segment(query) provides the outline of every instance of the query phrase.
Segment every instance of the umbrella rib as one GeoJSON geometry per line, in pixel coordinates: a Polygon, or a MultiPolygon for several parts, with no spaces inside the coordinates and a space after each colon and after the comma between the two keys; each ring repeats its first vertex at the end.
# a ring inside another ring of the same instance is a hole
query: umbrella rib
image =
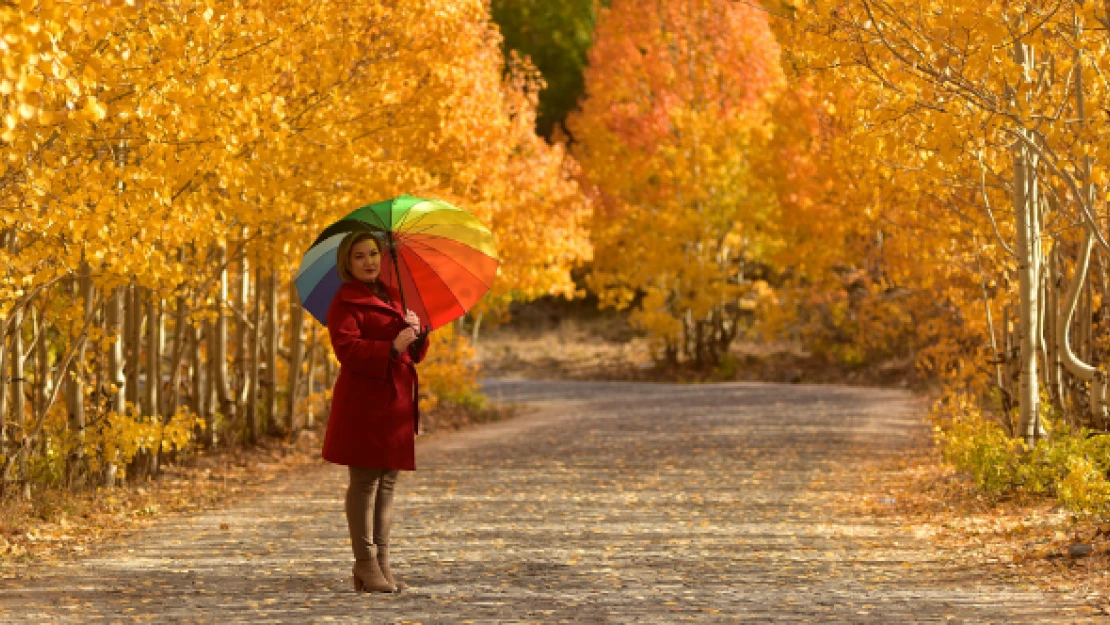
{"type": "MultiPolygon", "coordinates": [[[[416,230],[416,228],[420,223],[423,220],[429,215],[426,214],[421,216],[412,221],[412,225],[405,224],[409,213],[411,213],[411,211],[404,216],[406,217],[399,222],[395,231],[400,232],[403,223],[405,226],[405,233],[425,232],[428,228],[421,230],[416,230]]],[[[434,224],[429,227],[434,227],[434,224]]]]}
{"type": "MultiPolygon", "coordinates": [[[[437,227],[443,226],[443,224],[432,224],[419,230],[413,229],[407,229],[402,232],[397,233],[404,236],[411,236],[425,234],[437,227]]],[[[477,227],[472,225],[456,224],[452,224],[454,225],[481,233],[492,234],[488,229],[477,227]]],[[[441,236],[439,235],[431,234],[428,236],[441,236]]]]}
{"type": "MultiPolygon", "coordinates": [[[[434,224],[420,229],[416,229],[420,222],[431,215],[431,213],[424,214],[412,221],[411,225],[405,223],[410,213],[406,213],[405,217],[399,222],[394,230],[396,232],[407,235],[424,233],[440,224],[434,224]],[[403,233],[401,231],[402,225],[404,225],[404,229],[403,233]]],[[[489,232],[487,229],[465,224],[456,224],[463,227],[481,231],[489,232]]],[[[473,217],[473,215],[460,209],[455,209],[456,212],[473,217]]],[[[440,209],[445,211],[447,209],[440,209]]]]}
{"type": "Polygon", "coordinates": [[[424,241],[435,239],[449,241],[456,243],[496,261],[500,264],[501,260],[495,256],[465,241],[439,235],[431,234],[425,235],[422,234],[414,236],[406,236],[401,239],[406,245],[411,247],[423,244],[425,248],[437,249],[424,243],[424,241]]]}
{"type": "Polygon", "coordinates": [[[436,210],[426,212],[416,219],[413,223],[419,223],[419,221],[430,215],[434,212],[454,212],[466,214],[474,216],[469,212],[442,202],[435,202],[428,200],[423,201],[413,205],[397,223],[393,228],[395,231],[399,230],[403,227],[406,227],[406,223],[413,211],[412,209],[421,204],[438,204],[436,210]]]}

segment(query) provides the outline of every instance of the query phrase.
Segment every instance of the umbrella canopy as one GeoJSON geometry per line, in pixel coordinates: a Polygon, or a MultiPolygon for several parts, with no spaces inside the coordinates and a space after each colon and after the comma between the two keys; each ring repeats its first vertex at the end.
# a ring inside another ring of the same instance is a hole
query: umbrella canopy
{"type": "Polygon", "coordinates": [[[336,269],[336,253],[342,239],[352,231],[367,231],[374,233],[382,244],[383,255],[379,280],[389,288],[400,292],[404,305],[419,316],[423,326],[436,329],[461,316],[476,304],[491,287],[499,266],[492,234],[471,213],[442,201],[403,195],[392,199],[361,207],[326,228],[304,255],[295,282],[299,297],[305,309],[322,324],[326,325],[326,315],[332,300],[342,283],[336,269]]]}

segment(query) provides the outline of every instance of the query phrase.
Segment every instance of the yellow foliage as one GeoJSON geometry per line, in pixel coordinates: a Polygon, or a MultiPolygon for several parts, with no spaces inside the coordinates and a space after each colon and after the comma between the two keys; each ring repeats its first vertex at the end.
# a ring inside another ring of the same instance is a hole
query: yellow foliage
{"type": "Polygon", "coordinates": [[[164,453],[186,450],[195,442],[195,434],[204,428],[204,421],[184,409],[168,418],[140,414],[133,405],[128,404],[126,413],[106,412],[82,432],[76,432],[68,427],[65,404],[54,404],[43,425],[42,440],[44,451],[30,458],[29,473],[34,480],[45,483],[56,483],[62,479],[68,463],[77,458],[91,471],[99,471],[112,464],[120,471],[116,474],[123,477],[127,466],[139,452],[153,453],[157,451],[164,453]]]}
{"type": "Polygon", "coordinates": [[[995,495],[1016,491],[1054,496],[1067,509],[1080,514],[1095,514],[1104,512],[1110,503],[1110,481],[1107,477],[1110,466],[1110,437],[1095,434],[1083,428],[1071,429],[1046,414],[1041,416],[1048,435],[1032,448],[1008,433],[1013,425],[988,417],[972,396],[965,393],[947,394],[934,408],[936,438],[941,447],[945,460],[970,477],[986,492],[995,495]]]}
{"type": "MultiPolygon", "coordinates": [[[[22,312],[21,338],[41,337],[55,362],[86,338],[77,369],[88,373],[104,366],[116,329],[100,337],[75,294],[75,277],[88,275],[97,304],[130,285],[165,308],[167,337],[217,319],[252,314],[227,301],[227,267],[260,267],[279,276],[279,309],[289,310],[288,285],[304,251],[326,225],[361,205],[404,193],[442,198],[475,213],[494,232],[503,264],[483,308],[503,308],[509,301],[572,291],[571,268],[591,253],[584,226],[592,207],[575,180],[577,167],[562,145],[551,145],[533,133],[539,77],[526,60],[505,64],[487,3],[478,0],[395,3],[382,0],[249,0],[231,3],[87,2],[70,4],[32,1],[0,6],[3,55],[0,64],[0,159],[8,173],[0,198],[0,341],[14,335],[1,323],[22,312]],[[187,308],[183,324],[172,314],[179,302],[187,308]],[[31,332],[31,317],[44,333],[31,332]]],[[[152,445],[185,446],[191,417],[180,413],[164,421],[89,403],[84,441],[90,462],[121,464],[152,445]]],[[[436,336],[430,375],[432,397],[465,399],[473,379],[463,359],[465,341],[448,336],[436,336]]],[[[63,441],[66,424],[51,413],[44,458],[66,457],[77,443],[63,441]]],[[[7,420],[7,430],[30,429],[42,414],[7,420]]],[[[31,374],[22,389],[42,390],[46,382],[31,374]]],[[[277,382],[284,383],[287,364],[278,358],[277,382]]],[[[136,366],[145,349],[127,356],[136,366]]]]}
{"type": "Polygon", "coordinates": [[[597,195],[597,214],[591,234],[594,251],[592,272],[587,281],[604,306],[626,308],[642,295],[634,317],[676,360],[679,349],[703,366],[720,358],[743,315],[737,302],[751,286],[744,269],[767,258],[775,246],[773,201],[754,184],[750,161],[765,137],[770,102],[780,87],[779,50],[770,33],[765,14],[751,7],[722,0],[701,0],[691,3],[639,3],[618,0],[601,13],[586,75],[586,99],[569,121],[584,178],[597,195]]]}
{"type": "Polygon", "coordinates": [[[421,411],[431,411],[444,402],[457,405],[479,407],[484,403],[484,397],[477,391],[477,377],[479,373],[474,350],[466,337],[455,333],[454,325],[450,324],[434,332],[430,338],[428,357],[420,366],[421,391],[420,404],[421,411]]]}

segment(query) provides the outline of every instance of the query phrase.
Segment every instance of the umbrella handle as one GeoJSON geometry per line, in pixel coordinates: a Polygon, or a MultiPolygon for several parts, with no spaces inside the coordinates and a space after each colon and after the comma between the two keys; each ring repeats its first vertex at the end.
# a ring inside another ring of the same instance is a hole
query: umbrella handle
{"type": "Polygon", "coordinates": [[[430,334],[431,330],[429,326],[422,326],[421,330],[418,334],[412,345],[418,349],[418,350],[422,348],[423,342],[427,340],[430,334]]]}

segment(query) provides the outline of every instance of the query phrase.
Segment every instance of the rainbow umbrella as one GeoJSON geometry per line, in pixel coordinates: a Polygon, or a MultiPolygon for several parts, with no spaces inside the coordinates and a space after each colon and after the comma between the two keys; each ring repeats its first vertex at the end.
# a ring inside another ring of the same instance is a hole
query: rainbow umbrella
{"type": "Polygon", "coordinates": [[[384,245],[380,279],[388,289],[400,292],[403,306],[419,315],[423,327],[434,330],[463,315],[481,299],[491,286],[499,267],[492,235],[471,213],[442,201],[403,195],[395,198],[361,207],[326,228],[304,255],[295,283],[302,306],[325,327],[327,312],[332,300],[342,283],[336,269],[336,253],[341,240],[352,231],[368,231],[374,233],[384,245]]]}

